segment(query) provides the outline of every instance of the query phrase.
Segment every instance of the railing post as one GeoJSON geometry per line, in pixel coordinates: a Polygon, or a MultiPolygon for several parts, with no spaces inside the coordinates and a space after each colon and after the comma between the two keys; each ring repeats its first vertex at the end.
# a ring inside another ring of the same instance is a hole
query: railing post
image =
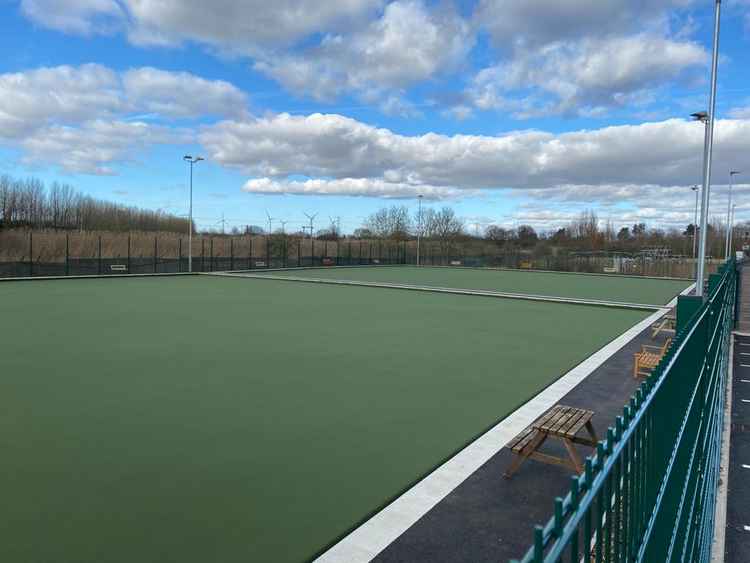
{"type": "Polygon", "coordinates": [[[158,235],[154,237],[154,248],[153,269],[153,273],[157,273],[158,265],[158,235]]]}
{"type": "Polygon", "coordinates": [[[66,237],[65,258],[65,274],[66,276],[70,275],[69,266],[69,235],[70,234],[66,233],[66,237]]]}
{"type": "Polygon", "coordinates": [[[29,276],[33,278],[33,233],[30,229],[29,234],[29,276]]]}
{"type": "Polygon", "coordinates": [[[181,237],[179,238],[178,239],[178,272],[182,272],[182,241],[181,237]]]}
{"type": "Polygon", "coordinates": [[[98,274],[102,276],[102,243],[101,236],[98,236],[98,274]]]}

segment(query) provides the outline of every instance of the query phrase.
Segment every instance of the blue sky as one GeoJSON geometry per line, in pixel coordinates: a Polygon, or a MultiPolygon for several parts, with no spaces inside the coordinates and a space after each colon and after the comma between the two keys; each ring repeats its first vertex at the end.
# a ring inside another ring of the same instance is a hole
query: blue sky
{"type": "MultiPolygon", "coordinates": [[[[195,0],[0,0],[4,15],[0,30],[0,173],[63,181],[103,198],[180,213],[187,212],[187,169],[181,158],[186,152],[207,158],[195,169],[195,213],[199,227],[217,227],[223,215],[228,227],[266,223],[266,212],[296,230],[313,211],[321,228],[336,216],[349,232],[380,206],[402,203],[416,208],[416,196],[424,194],[426,206],[452,205],[470,226],[531,224],[542,231],[564,225],[585,209],[596,209],[601,220],[619,225],[643,221],[654,227],[680,227],[692,221],[694,199],[688,187],[700,181],[702,128],[685,117],[706,107],[714,3],[709,0],[582,0],[474,1],[384,0],[199,2],[195,0]]],[[[750,169],[750,7],[750,0],[724,0],[712,216],[725,212],[728,169],[750,169]]],[[[736,188],[739,220],[750,220],[750,181],[740,174],[736,188]]]]}

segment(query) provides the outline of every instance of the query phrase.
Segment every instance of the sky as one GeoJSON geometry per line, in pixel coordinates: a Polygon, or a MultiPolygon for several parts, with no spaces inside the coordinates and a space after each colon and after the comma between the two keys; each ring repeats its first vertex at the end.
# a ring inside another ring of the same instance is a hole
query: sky
{"type": "MultiPolygon", "coordinates": [[[[316,231],[338,218],[345,232],[351,232],[378,208],[395,204],[416,210],[419,195],[426,207],[452,206],[473,232],[494,224],[512,228],[525,223],[544,231],[564,226],[589,208],[616,227],[641,222],[660,228],[683,227],[693,221],[696,197],[690,187],[701,182],[704,127],[688,115],[708,108],[714,1],[702,0],[267,0],[0,0],[0,174],[65,182],[98,197],[186,216],[188,208],[188,170],[184,154],[204,156],[194,169],[194,213],[200,229],[269,225],[296,232],[314,213],[316,231]]],[[[710,217],[726,217],[729,170],[747,171],[734,176],[738,221],[750,218],[750,0],[723,0],[710,217]]]]}

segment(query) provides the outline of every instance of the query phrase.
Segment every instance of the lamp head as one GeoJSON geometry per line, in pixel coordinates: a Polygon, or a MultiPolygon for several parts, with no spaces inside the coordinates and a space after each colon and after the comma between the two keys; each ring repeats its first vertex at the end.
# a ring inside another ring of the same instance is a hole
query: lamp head
{"type": "Polygon", "coordinates": [[[701,112],[696,112],[690,115],[696,121],[706,122],[708,119],[708,113],[705,111],[699,111],[701,112]]]}

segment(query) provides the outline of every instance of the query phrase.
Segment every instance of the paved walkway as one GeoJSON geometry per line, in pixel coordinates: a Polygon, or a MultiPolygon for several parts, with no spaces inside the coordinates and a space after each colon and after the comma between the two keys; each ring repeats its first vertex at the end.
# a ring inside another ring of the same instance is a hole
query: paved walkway
{"type": "MultiPolygon", "coordinates": [[[[545,523],[552,513],[554,497],[566,494],[569,489],[570,471],[562,467],[547,465],[531,460],[526,462],[517,474],[508,480],[501,477],[511,460],[510,450],[504,448],[373,560],[380,563],[427,561],[434,563],[445,562],[501,563],[522,556],[531,544],[533,525],[545,523]]],[[[662,344],[665,335],[651,341],[650,330],[646,330],[608,360],[562,399],[559,403],[596,411],[593,422],[599,436],[605,435],[607,426],[613,422],[640,383],[632,377],[633,354],[643,344],[662,344]]],[[[563,447],[555,441],[548,441],[543,448],[546,452],[565,455],[563,447]]],[[[590,449],[580,446],[579,451],[586,455],[590,449]]]]}
{"type": "MultiPolygon", "coordinates": [[[[727,497],[727,514],[725,548],[725,563],[750,563],[750,336],[735,335],[733,374],[729,474],[727,497]]],[[[750,268],[742,271],[740,282],[740,298],[737,328],[740,333],[750,334],[750,268]]]]}

